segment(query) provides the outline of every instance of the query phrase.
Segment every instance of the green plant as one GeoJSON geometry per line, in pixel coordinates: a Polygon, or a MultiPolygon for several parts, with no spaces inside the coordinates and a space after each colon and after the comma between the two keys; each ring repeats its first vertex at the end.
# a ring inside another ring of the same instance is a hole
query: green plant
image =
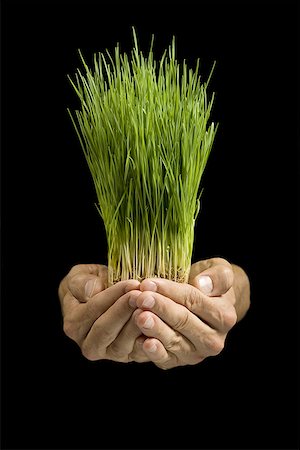
{"type": "Polygon", "coordinates": [[[214,139],[217,127],[212,123],[208,124],[214,96],[208,101],[207,88],[210,77],[206,83],[201,83],[199,72],[199,59],[194,71],[188,68],[185,61],[180,65],[175,58],[175,38],[158,62],[153,59],[153,36],[149,53],[146,58],[139,49],[136,34],[133,28],[134,45],[131,54],[131,59],[116,46],[113,59],[110,52],[95,54],[93,72],[88,66],[79,50],[85,73],[77,69],[74,82],[69,78],[81,102],[81,109],[70,114],[81,144],[93,179],[99,204],[98,209],[105,226],[108,249],[108,267],[109,285],[124,279],[134,278],[140,280],[154,276],[167,278],[179,282],[187,282],[189,274],[193,248],[195,223],[200,207],[200,182],[214,139]]]}

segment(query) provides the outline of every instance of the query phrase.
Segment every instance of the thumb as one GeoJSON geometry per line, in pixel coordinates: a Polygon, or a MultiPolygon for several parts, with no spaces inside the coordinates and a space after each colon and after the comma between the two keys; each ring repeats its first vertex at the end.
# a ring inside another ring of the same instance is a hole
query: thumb
{"type": "Polygon", "coordinates": [[[103,290],[107,287],[107,268],[104,266],[102,266],[100,271],[96,274],[90,273],[83,271],[77,273],[69,279],[68,287],[72,295],[80,302],[85,302],[89,300],[89,299],[103,290]]]}
{"type": "Polygon", "coordinates": [[[234,277],[233,271],[231,265],[227,261],[220,258],[213,258],[207,261],[206,267],[209,266],[203,270],[203,262],[196,263],[193,268],[193,275],[190,279],[190,284],[197,288],[206,295],[211,296],[219,296],[226,293],[232,286],[234,277]],[[197,269],[197,264],[198,266],[198,272],[197,269]]]}

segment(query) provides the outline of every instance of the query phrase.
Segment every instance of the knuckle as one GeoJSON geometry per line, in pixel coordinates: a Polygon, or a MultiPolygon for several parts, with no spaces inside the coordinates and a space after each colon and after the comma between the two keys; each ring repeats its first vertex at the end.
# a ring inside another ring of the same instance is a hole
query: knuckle
{"type": "Polygon", "coordinates": [[[68,286],[73,295],[77,298],[82,296],[82,292],[85,284],[86,279],[86,275],[81,273],[78,273],[69,278],[69,281],[68,286]]]}
{"type": "Polygon", "coordinates": [[[174,334],[167,344],[165,346],[166,349],[174,354],[174,357],[176,357],[176,353],[180,352],[182,345],[182,340],[181,336],[177,333],[174,333],[174,334]]]}
{"type": "Polygon", "coordinates": [[[72,339],[72,340],[77,341],[78,333],[78,328],[76,324],[73,320],[66,318],[65,317],[63,324],[63,330],[66,336],[67,336],[72,339]]]}
{"type": "Polygon", "coordinates": [[[205,337],[205,347],[206,345],[208,355],[213,356],[215,356],[219,354],[224,348],[224,340],[222,339],[218,336],[214,334],[207,334],[205,337]]]}
{"type": "Polygon", "coordinates": [[[110,359],[121,362],[129,362],[129,355],[125,354],[123,349],[116,343],[112,343],[107,349],[107,353],[110,359]]]}
{"type": "Polygon", "coordinates": [[[87,264],[86,266],[86,270],[90,273],[96,274],[99,275],[101,273],[105,273],[107,270],[107,266],[99,264],[95,264],[93,263],[91,264],[87,264]]]}
{"type": "Polygon", "coordinates": [[[72,277],[75,274],[83,270],[84,266],[83,264],[76,264],[78,265],[74,265],[70,270],[67,276],[68,276],[68,278],[72,277]]]}
{"type": "Polygon", "coordinates": [[[97,361],[95,360],[101,359],[97,353],[89,344],[84,341],[81,347],[81,352],[83,356],[87,359],[91,361],[97,361]]]}
{"type": "Polygon", "coordinates": [[[219,304],[215,311],[215,317],[219,324],[219,328],[223,330],[228,330],[232,328],[235,324],[237,320],[237,315],[234,306],[230,304],[219,304]]]}
{"type": "Polygon", "coordinates": [[[191,356],[190,360],[189,361],[189,365],[195,365],[200,363],[205,359],[202,355],[195,353],[194,352],[191,356]]]}
{"type": "Polygon", "coordinates": [[[165,364],[166,363],[160,364],[162,363],[156,363],[155,365],[159,368],[165,371],[171,368],[172,367],[165,364]]]}
{"type": "Polygon", "coordinates": [[[199,309],[199,302],[201,301],[201,297],[195,287],[190,289],[188,289],[184,295],[183,299],[183,303],[189,311],[193,312],[197,309],[199,309]]]}
{"type": "Polygon", "coordinates": [[[232,268],[228,266],[223,265],[221,269],[221,275],[224,287],[224,288],[226,291],[232,286],[234,277],[232,268]]]}
{"type": "Polygon", "coordinates": [[[231,267],[231,265],[225,258],[219,257],[214,257],[216,258],[211,258],[211,262],[216,265],[222,265],[226,266],[231,267]]]}
{"type": "Polygon", "coordinates": [[[70,295],[72,295],[68,292],[66,292],[66,294],[62,297],[61,302],[62,313],[65,314],[65,310],[66,311],[68,310],[68,306],[70,303],[70,295]]]}
{"type": "Polygon", "coordinates": [[[58,294],[60,301],[63,301],[65,294],[67,291],[67,279],[65,276],[61,281],[59,285],[58,292],[58,294]]]}
{"type": "Polygon", "coordinates": [[[180,316],[175,322],[173,328],[179,331],[181,331],[187,328],[188,328],[190,320],[189,319],[189,313],[188,309],[185,308],[180,315],[180,316]]]}
{"type": "Polygon", "coordinates": [[[234,306],[230,305],[230,307],[228,307],[224,310],[223,315],[223,326],[224,328],[229,330],[230,329],[236,324],[237,320],[237,314],[235,309],[234,306]]]}

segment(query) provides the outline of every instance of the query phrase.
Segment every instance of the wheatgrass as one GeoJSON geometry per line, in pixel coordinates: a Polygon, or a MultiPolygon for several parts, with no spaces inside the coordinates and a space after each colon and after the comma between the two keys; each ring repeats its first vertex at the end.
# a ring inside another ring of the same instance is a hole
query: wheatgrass
{"type": "Polygon", "coordinates": [[[83,70],[78,69],[74,80],[69,78],[80,100],[81,108],[70,114],[92,176],[98,200],[97,206],[105,227],[108,252],[108,281],[110,285],[121,280],[132,279],[142,280],[151,277],[161,277],[180,282],[187,282],[189,274],[193,249],[195,224],[200,208],[200,183],[213,143],[217,127],[209,121],[214,98],[214,94],[208,99],[207,88],[209,81],[202,83],[199,73],[199,59],[194,70],[188,68],[185,60],[179,65],[175,55],[175,37],[158,62],[154,59],[152,38],[150,50],[147,57],[139,50],[136,33],[133,27],[133,47],[130,58],[126,53],[121,54],[119,44],[115,48],[113,57],[108,51],[94,55],[93,69],[89,68],[80,52],[83,70]]]}

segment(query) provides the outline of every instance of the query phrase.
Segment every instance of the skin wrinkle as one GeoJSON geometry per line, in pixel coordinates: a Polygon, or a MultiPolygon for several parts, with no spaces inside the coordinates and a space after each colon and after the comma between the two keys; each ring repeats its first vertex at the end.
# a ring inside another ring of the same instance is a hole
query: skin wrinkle
{"type": "Polygon", "coordinates": [[[184,300],[183,302],[185,307],[190,311],[196,314],[196,309],[197,311],[201,310],[202,300],[202,298],[201,293],[199,296],[199,292],[195,291],[195,288],[190,287],[187,291],[185,295],[184,300]],[[200,304],[198,303],[201,302],[200,304]]]}
{"type": "Polygon", "coordinates": [[[190,321],[189,317],[188,310],[184,311],[183,309],[183,316],[179,318],[177,322],[174,323],[174,328],[179,331],[180,331],[188,327],[188,325],[190,321]]]}

